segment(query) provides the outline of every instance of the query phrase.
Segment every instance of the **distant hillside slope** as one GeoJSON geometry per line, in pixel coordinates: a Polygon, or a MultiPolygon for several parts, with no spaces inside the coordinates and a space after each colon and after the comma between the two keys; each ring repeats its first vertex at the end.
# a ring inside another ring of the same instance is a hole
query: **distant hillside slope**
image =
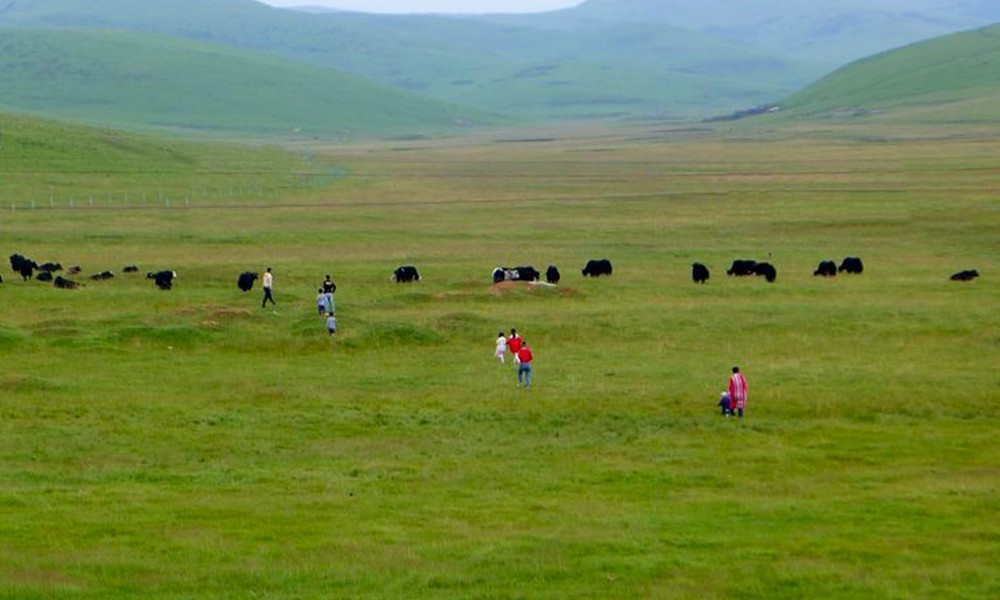
{"type": "Polygon", "coordinates": [[[366,15],[353,13],[312,14],[271,8],[251,0],[34,0],[0,4],[0,26],[43,28],[114,28],[153,32],[259,50],[338,69],[440,100],[476,104],[480,109],[536,119],[638,116],[698,116],[713,114],[783,97],[823,73],[820,68],[708,34],[655,23],[609,21],[606,26],[557,30],[528,21],[511,24],[455,17],[366,15]]]}
{"type": "Polygon", "coordinates": [[[778,53],[834,67],[873,54],[915,42],[1000,21],[1000,2],[992,0],[824,0],[817,2],[798,0],[623,0],[589,0],[580,6],[535,18],[564,26],[605,26],[610,22],[626,22],[661,23],[719,35],[731,41],[749,44],[778,53]]]}
{"type": "Polygon", "coordinates": [[[88,30],[0,30],[0,106],[56,118],[134,128],[149,128],[228,135],[263,135],[290,134],[325,137],[356,134],[394,134],[457,129],[456,122],[480,122],[493,119],[480,111],[456,107],[323,68],[262,53],[150,34],[88,30]]]}
{"type": "Polygon", "coordinates": [[[789,98],[782,106],[780,114],[786,117],[818,117],[884,114],[889,118],[895,115],[927,120],[1000,122],[1000,24],[989,27],[950,35],[898,49],[858,61],[840,69],[789,98]]]}
{"type": "Polygon", "coordinates": [[[2,158],[0,162],[0,195],[5,212],[13,206],[24,207],[53,203],[66,208],[75,196],[76,206],[122,206],[128,203],[125,194],[130,194],[133,205],[143,201],[143,194],[147,192],[150,202],[192,197],[204,205],[207,193],[211,191],[217,202],[236,202],[243,195],[242,189],[252,189],[255,202],[265,197],[281,197],[307,190],[329,172],[331,167],[314,157],[291,152],[274,145],[193,141],[39,118],[0,111],[2,158]]]}

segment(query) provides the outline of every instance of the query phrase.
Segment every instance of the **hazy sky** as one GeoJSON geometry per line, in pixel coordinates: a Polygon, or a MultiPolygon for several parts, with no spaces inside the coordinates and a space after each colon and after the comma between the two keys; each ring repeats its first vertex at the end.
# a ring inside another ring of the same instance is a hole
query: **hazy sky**
{"type": "Polygon", "coordinates": [[[413,12],[422,13],[433,12],[456,13],[492,13],[541,12],[579,5],[584,0],[257,0],[273,6],[320,6],[355,11],[389,13],[408,13],[413,12]]]}

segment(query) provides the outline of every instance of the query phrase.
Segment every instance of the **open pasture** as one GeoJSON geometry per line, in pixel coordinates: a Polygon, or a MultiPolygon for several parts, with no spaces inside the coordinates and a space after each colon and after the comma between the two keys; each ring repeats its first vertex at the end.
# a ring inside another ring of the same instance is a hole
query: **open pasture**
{"type": "Polygon", "coordinates": [[[998,596],[998,508],[997,375],[1000,226],[996,136],[890,131],[876,139],[844,130],[722,133],[636,129],[575,135],[541,132],[434,141],[415,140],[308,149],[346,174],[324,188],[263,202],[133,210],[19,210],[0,214],[1,250],[118,275],[71,292],[16,280],[4,265],[0,301],[0,596],[12,598],[982,598],[998,596]],[[496,332],[517,327],[535,350],[535,386],[516,390],[514,370],[491,357],[496,332]],[[558,288],[489,285],[492,267],[553,263],[563,271],[558,288]],[[751,387],[747,419],[721,419],[714,405],[733,365],[741,365],[751,387]],[[327,272],[336,280],[339,334],[330,339],[314,307],[316,289],[327,272]],[[260,309],[260,283],[247,295],[235,286],[240,271],[274,267],[276,309],[260,309]],[[769,259],[779,270],[776,283],[724,276],[734,258],[769,259]],[[824,279],[811,276],[819,260],[862,256],[865,274],[824,279]],[[578,273],[587,258],[613,261],[614,276],[587,280],[578,273]],[[163,268],[179,272],[173,291],[160,292],[141,274],[163,268]],[[425,280],[408,286],[388,282],[393,267],[414,263],[425,280]],[[707,285],[690,283],[694,260],[712,268],[707,285]],[[949,282],[949,274],[974,267],[983,277],[971,283],[949,282]],[[142,270],[136,277],[119,272],[132,262],[142,270]]]}

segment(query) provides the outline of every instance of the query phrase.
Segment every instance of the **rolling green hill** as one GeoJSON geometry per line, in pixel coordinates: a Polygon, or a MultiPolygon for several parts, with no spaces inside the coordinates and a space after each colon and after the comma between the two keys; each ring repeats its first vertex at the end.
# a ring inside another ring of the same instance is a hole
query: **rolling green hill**
{"type": "Polygon", "coordinates": [[[4,30],[0,36],[0,106],[50,117],[119,126],[225,135],[245,135],[326,137],[362,134],[392,135],[426,131],[440,132],[459,128],[457,124],[496,120],[481,111],[446,104],[331,70],[258,52],[152,34],[86,30],[4,30]]]}
{"type": "MultiPolygon", "coordinates": [[[[334,69],[432,99],[476,107],[483,113],[501,113],[520,120],[707,117],[772,102],[789,95],[848,60],[913,41],[985,24],[1000,16],[1000,8],[979,0],[961,0],[944,5],[932,0],[839,0],[810,4],[792,0],[733,2],[712,0],[696,3],[673,0],[589,0],[574,8],[542,14],[464,17],[425,15],[379,15],[337,12],[318,14],[273,8],[251,0],[39,0],[9,3],[0,8],[0,27],[119,29],[161,34],[253,50],[334,69]]],[[[152,69],[160,65],[164,54],[155,52],[141,61],[152,69]]],[[[390,116],[378,130],[399,131],[399,121],[390,116]]],[[[364,114],[380,104],[364,93],[364,114]]],[[[291,66],[282,87],[291,87],[292,71],[305,72],[291,66]]],[[[190,112],[219,113],[190,103],[190,112]]],[[[484,116],[456,118],[481,122],[484,116]]],[[[343,126],[330,124],[324,128],[335,132],[343,126]]],[[[74,95],[89,99],[90,89],[74,95]]],[[[337,123],[363,118],[349,115],[337,123]]],[[[275,129],[291,125],[279,119],[275,129]]],[[[310,113],[300,108],[291,111],[296,115],[310,113]]]]}
{"type": "Polygon", "coordinates": [[[888,52],[855,62],[835,72],[791,97],[782,106],[781,114],[785,117],[807,118],[881,115],[883,119],[903,118],[932,121],[984,121],[997,122],[1000,118],[1000,24],[989,27],[951,35],[888,52]]]}
{"type": "Polygon", "coordinates": [[[17,209],[35,205],[117,207],[140,204],[145,197],[162,205],[189,199],[204,205],[250,197],[258,200],[278,195],[285,197],[330,181],[331,167],[305,153],[297,153],[272,145],[184,140],[37,118],[20,114],[0,112],[0,210],[13,212],[17,209]]]}
{"type": "Polygon", "coordinates": [[[259,50],[345,71],[440,100],[475,104],[483,110],[536,119],[622,116],[703,116],[783,97],[822,73],[817,67],[719,38],[715,35],[655,24],[613,22],[604,27],[557,30],[528,21],[514,25],[477,19],[431,16],[396,16],[335,13],[317,15],[271,8],[249,0],[135,0],[127,3],[113,0],[39,0],[31,3],[11,3],[0,12],[0,26],[44,28],[62,27],[113,28],[153,32],[259,50]]]}

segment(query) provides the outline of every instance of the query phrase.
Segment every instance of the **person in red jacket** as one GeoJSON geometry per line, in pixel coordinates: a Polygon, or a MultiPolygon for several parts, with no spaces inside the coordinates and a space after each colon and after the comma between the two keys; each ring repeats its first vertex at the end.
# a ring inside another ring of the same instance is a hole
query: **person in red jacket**
{"type": "Polygon", "coordinates": [[[518,352],[520,349],[522,342],[522,338],[517,333],[516,328],[511,328],[511,334],[507,341],[507,347],[513,355],[516,364],[518,361],[518,352]]]}
{"type": "Polygon", "coordinates": [[[735,366],[731,369],[733,374],[730,379],[728,392],[730,400],[730,414],[737,412],[739,417],[742,419],[748,396],[748,391],[746,379],[740,371],[739,366],[735,366]]]}
{"type": "Polygon", "coordinates": [[[529,347],[527,342],[522,339],[518,350],[516,356],[518,360],[518,388],[523,382],[525,389],[530,388],[532,376],[532,368],[531,363],[533,359],[533,355],[529,347]]]}

